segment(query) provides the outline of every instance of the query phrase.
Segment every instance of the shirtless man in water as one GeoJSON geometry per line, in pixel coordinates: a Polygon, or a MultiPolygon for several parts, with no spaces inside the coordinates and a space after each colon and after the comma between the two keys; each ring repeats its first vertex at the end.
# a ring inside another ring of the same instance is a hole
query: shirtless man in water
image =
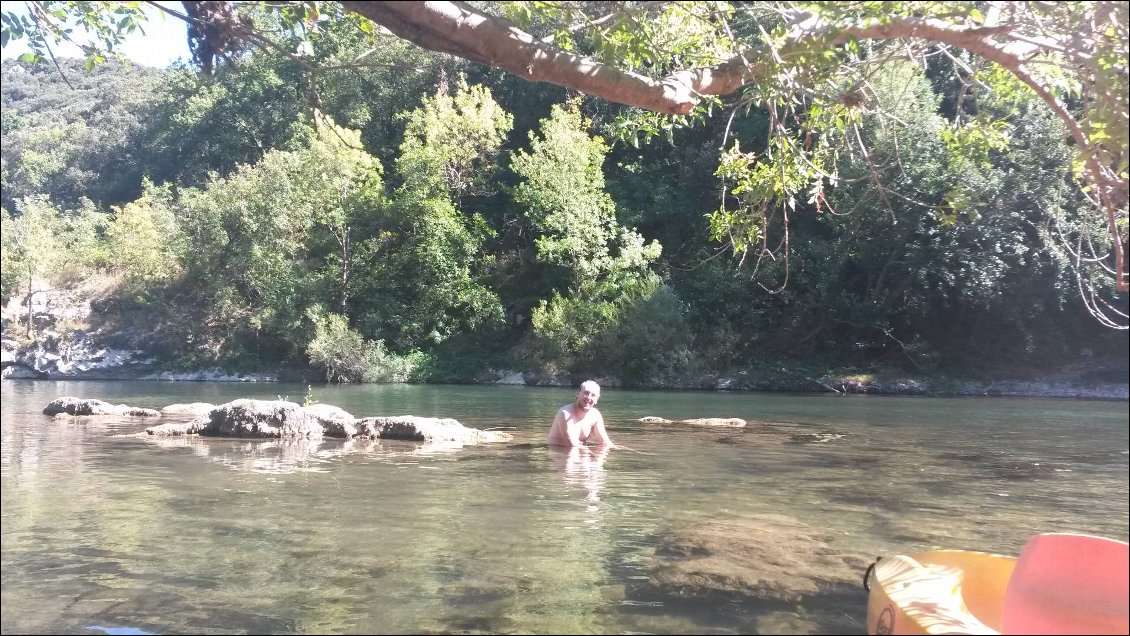
{"type": "Polygon", "coordinates": [[[591,438],[597,445],[611,448],[615,446],[607,433],[602,416],[596,406],[600,396],[600,386],[595,382],[590,380],[582,383],[574,403],[560,408],[556,414],[548,435],[548,445],[555,446],[581,447],[591,438]]]}

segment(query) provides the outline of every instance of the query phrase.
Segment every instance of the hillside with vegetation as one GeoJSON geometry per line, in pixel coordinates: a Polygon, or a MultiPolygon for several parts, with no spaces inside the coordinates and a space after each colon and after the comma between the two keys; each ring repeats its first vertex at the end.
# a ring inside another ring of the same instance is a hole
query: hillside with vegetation
{"type": "MultiPolygon", "coordinates": [[[[1068,177],[1072,156],[1062,122],[1022,95],[993,93],[962,79],[962,59],[940,54],[920,63],[891,58],[869,74],[867,97],[884,108],[856,110],[842,132],[868,150],[834,155],[835,186],[788,204],[788,224],[756,227],[763,245],[737,249],[720,217],[742,194],[732,191],[735,157],[717,153],[726,146],[771,151],[775,112],[763,103],[730,104],[730,116],[663,128],[625,127],[632,109],[401,43],[371,50],[365,67],[332,67],[316,76],[290,57],[255,51],[207,76],[189,68],[158,71],[111,62],[87,70],[79,61],[61,60],[61,67],[3,62],[2,301],[21,310],[6,313],[4,338],[25,348],[42,347],[45,331],[59,344],[78,331],[145,354],[159,370],[214,368],[334,382],[487,382],[507,368],[538,378],[592,376],[635,387],[715,388],[727,377],[735,388],[814,388],[816,377],[1033,378],[1069,371],[1112,383],[1127,379],[1127,332],[1096,323],[1080,302],[1076,273],[1055,235],[1082,218],[1085,193],[1068,177]],[[90,306],[89,316],[49,325],[35,323],[35,296],[64,291],[90,306]],[[971,102],[979,114],[1009,121],[974,152],[951,143],[971,102]]],[[[367,44],[344,30],[316,41],[315,55],[327,59],[361,53],[367,44]]],[[[774,174],[763,174],[747,187],[772,187],[774,174]]],[[[1109,290],[1107,301],[1125,306],[1126,295],[1109,290]]]]}

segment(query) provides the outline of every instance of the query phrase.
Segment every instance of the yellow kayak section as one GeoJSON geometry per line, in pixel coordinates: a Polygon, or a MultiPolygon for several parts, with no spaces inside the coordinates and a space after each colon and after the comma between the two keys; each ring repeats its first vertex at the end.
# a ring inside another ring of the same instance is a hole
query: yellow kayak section
{"type": "Polygon", "coordinates": [[[865,574],[864,584],[868,591],[867,633],[873,634],[1130,634],[1130,546],[1124,541],[1073,533],[1044,533],[1031,538],[1018,557],[976,551],[954,550],[935,550],[882,558],[865,574]]]}
{"type": "Polygon", "coordinates": [[[867,623],[868,634],[1000,634],[1002,600],[1016,563],[1016,558],[984,552],[956,550],[936,550],[932,551],[883,558],[875,565],[870,577],[867,623]]]}

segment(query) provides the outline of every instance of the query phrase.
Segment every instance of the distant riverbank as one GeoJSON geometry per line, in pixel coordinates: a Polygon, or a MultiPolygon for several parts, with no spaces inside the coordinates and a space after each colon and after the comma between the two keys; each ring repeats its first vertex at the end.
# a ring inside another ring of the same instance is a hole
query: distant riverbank
{"type": "MultiPolygon", "coordinates": [[[[645,388],[660,390],[705,390],[897,395],[1025,397],[1130,400],[1130,383],[1109,381],[1103,378],[1118,371],[1097,370],[1056,373],[1034,379],[966,379],[943,376],[885,376],[866,374],[806,374],[783,368],[777,373],[740,373],[732,377],[709,378],[669,385],[654,383],[645,388]]],[[[293,371],[247,373],[231,372],[218,367],[185,372],[162,370],[154,361],[138,362],[121,352],[100,351],[89,359],[69,361],[67,365],[59,366],[48,356],[35,356],[11,351],[6,341],[2,374],[4,379],[94,380],[143,380],[173,382],[297,382],[322,385],[321,379],[293,371]],[[36,359],[47,363],[37,367],[36,359]]],[[[589,376],[575,377],[569,373],[547,374],[509,370],[490,370],[477,377],[454,382],[458,384],[489,384],[574,387],[589,376]]],[[[597,376],[597,381],[608,387],[623,387],[618,379],[597,376]]]]}
{"type": "MultiPolygon", "coordinates": [[[[674,379],[658,379],[630,385],[598,371],[587,373],[556,372],[552,374],[520,369],[484,369],[464,376],[428,378],[430,384],[485,384],[572,387],[587,379],[595,379],[604,386],[660,390],[746,391],[895,395],[1033,397],[1120,400],[1130,400],[1130,368],[1126,351],[1101,357],[1088,350],[1071,363],[1045,369],[1029,367],[1020,371],[1004,366],[994,371],[907,374],[846,371],[798,361],[772,363],[763,360],[747,369],[711,373],[701,372],[674,379]]],[[[0,343],[0,374],[4,379],[283,382],[322,385],[324,378],[312,369],[269,369],[247,372],[214,367],[176,371],[150,351],[121,344],[138,341],[136,334],[118,333],[108,336],[89,329],[62,329],[60,324],[89,322],[89,301],[72,300],[43,306],[34,338],[13,331],[21,310],[17,301],[4,308],[4,333],[0,343]]]]}

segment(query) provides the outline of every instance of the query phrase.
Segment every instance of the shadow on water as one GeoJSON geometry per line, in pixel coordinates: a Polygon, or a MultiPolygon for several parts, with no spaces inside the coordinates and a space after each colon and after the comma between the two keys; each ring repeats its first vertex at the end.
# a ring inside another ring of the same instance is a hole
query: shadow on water
{"type": "Polygon", "coordinates": [[[83,627],[84,630],[96,632],[113,636],[143,636],[154,633],[139,629],[130,627],[109,627],[94,625],[83,627]]]}
{"type": "Polygon", "coordinates": [[[658,593],[647,585],[630,586],[619,611],[644,628],[661,624],[685,625],[688,629],[680,633],[719,634],[866,634],[866,626],[860,618],[859,608],[866,605],[867,597],[861,586],[856,588],[848,584],[837,584],[819,592],[799,597],[794,601],[755,598],[718,592],[692,596],[683,596],[658,593]]]}

